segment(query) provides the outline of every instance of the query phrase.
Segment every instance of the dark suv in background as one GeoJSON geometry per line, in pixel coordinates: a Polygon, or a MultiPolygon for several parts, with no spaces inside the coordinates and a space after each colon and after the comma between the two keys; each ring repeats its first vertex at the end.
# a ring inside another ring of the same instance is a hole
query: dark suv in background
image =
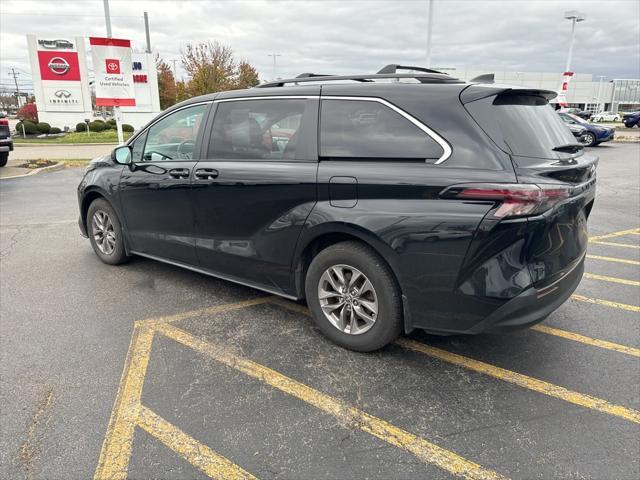
{"type": "Polygon", "coordinates": [[[13,150],[13,143],[12,139],[8,120],[4,114],[0,114],[0,168],[6,165],[8,161],[9,152],[13,150]]]}
{"type": "Polygon", "coordinates": [[[303,75],[250,89],[213,94],[191,99],[164,112],[109,156],[92,161],[78,188],[81,232],[89,237],[96,254],[104,263],[119,264],[136,254],[257,288],[295,300],[305,299],[320,329],[337,344],[360,351],[371,351],[390,343],[398,334],[418,328],[435,334],[476,333],[525,327],[541,321],[568,298],[580,282],[587,243],[586,222],[594,202],[596,158],[582,153],[582,147],[548,104],[555,92],[474,82],[466,83],[438,72],[410,67],[415,73],[396,73],[403,67],[392,65],[373,75],[335,76],[303,75]]]}

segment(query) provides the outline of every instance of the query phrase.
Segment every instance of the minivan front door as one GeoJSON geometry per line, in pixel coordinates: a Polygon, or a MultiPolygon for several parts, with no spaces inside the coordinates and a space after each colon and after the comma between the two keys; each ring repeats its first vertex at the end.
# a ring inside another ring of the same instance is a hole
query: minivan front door
{"type": "MultiPolygon", "coordinates": [[[[316,202],[318,96],[311,95],[307,97],[262,97],[258,99],[227,99],[216,102],[214,118],[210,123],[207,154],[195,167],[192,193],[198,230],[197,241],[197,253],[202,267],[221,276],[279,293],[289,294],[291,289],[290,275],[292,258],[299,235],[306,219],[316,202]]],[[[318,87],[304,90],[317,93],[318,87]]]]}
{"type": "Polygon", "coordinates": [[[200,104],[181,109],[169,114],[154,124],[132,143],[132,167],[123,169],[119,185],[121,205],[123,210],[131,249],[133,252],[191,265],[198,265],[195,249],[194,228],[194,214],[190,196],[191,180],[201,141],[201,126],[209,104],[200,104]]]}

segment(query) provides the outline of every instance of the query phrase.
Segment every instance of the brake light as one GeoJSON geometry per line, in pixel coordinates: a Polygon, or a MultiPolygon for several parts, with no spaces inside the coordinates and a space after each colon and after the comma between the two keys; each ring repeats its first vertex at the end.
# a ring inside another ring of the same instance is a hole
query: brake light
{"type": "Polygon", "coordinates": [[[0,118],[0,125],[7,126],[9,125],[9,123],[8,119],[4,118],[0,118]]]}
{"type": "Polygon", "coordinates": [[[493,213],[494,217],[501,218],[525,216],[539,214],[551,208],[562,200],[568,198],[571,194],[571,188],[555,185],[515,184],[464,184],[451,186],[442,191],[440,195],[443,198],[486,201],[492,201],[500,204],[493,213]]]}

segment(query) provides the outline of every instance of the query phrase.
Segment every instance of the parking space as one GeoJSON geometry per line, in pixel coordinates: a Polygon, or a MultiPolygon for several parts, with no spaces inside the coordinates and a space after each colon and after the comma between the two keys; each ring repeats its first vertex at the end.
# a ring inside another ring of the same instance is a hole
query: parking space
{"type": "Polygon", "coordinates": [[[74,169],[0,184],[1,310],[2,401],[0,448],[2,478],[322,478],[632,478],[640,477],[640,144],[619,144],[591,150],[600,156],[598,196],[589,225],[591,235],[584,280],[571,299],[543,323],[531,329],[502,335],[436,337],[416,332],[378,353],[360,354],[341,349],[325,339],[313,325],[305,306],[142,258],[118,268],[102,266],[76,231],[74,187],[82,173],[74,169]]]}

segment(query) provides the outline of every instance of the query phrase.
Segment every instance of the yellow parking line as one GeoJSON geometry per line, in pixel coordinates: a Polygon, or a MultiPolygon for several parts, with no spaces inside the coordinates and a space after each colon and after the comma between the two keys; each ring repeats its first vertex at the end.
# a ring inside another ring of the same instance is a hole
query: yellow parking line
{"type": "Polygon", "coordinates": [[[352,426],[370,434],[390,444],[413,454],[423,462],[434,465],[452,474],[469,479],[501,479],[506,478],[496,472],[485,468],[435,444],[347,404],[253,361],[239,357],[222,347],[210,344],[186,332],[167,324],[161,324],[156,327],[158,332],[176,341],[221,363],[259,380],[281,391],[299,399],[323,411],[352,426]]]}
{"type": "Polygon", "coordinates": [[[154,334],[153,330],[140,326],[136,323],[134,329],[119,388],[107,431],[102,447],[97,468],[94,476],[94,480],[121,479],[126,478],[136,420],[138,416],[143,383],[147,368],[154,334]]]}
{"type": "Polygon", "coordinates": [[[137,321],[138,324],[149,326],[160,324],[169,323],[197,316],[208,315],[239,309],[268,302],[271,300],[271,296],[266,296],[230,304],[218,305],[201,309],[197,309],[172,315],[151,318],[137,321]]]}
{"type": "Polygon", "coordinates": [[[631,248],[640,249],[640,245],[629,244],[616,242],[596,241],[592,241],[589,243],[601,245],[612,246],[627,248],[631,248]]]}
{"type": "Polygon", "coordinates": [[[640,261],[631,260],[612,257],[586,254],[586,258],[596,260],[606,261],[633,265],[639,265],[640,267],[640,261]]]}
{"type": "Polygon", "coordinates": [[[590,273],[585,272],[584,275],[585,278],[621,284],[633,286],[640,286],[640,281],[637,281],[608,276],[590,273]]]}
{"type": "Polygon", "coordinates": [[[418,352],[458,366],[502,380],[530,390],[563,400],[567,402],[621,418],[636,423],[640,423],[640,411],[613,404],[599,398],[569,390],[563,387],[476,360],[444,350],[430,346],[405,338],[401,338],[396,342],[406,349],[418,352]]]}
{"type": "Polygon", "coordinates": [[[540,324],[530,328],[532,330],[570,340],[589,345],[637,357],[640,357],[640,349],[623,345],[621,344],[593,338],[576,333],[563,330],[540,324]]]}
{"type": "Polygon", "coordinates": [[[640,228],[634,228],[630,229],[618,231],[607,234],[596,236],[590,237],[588,241],[597,241],[605,239],[613,238],[630,234],[640,234],[640,228]]]}
{"type": "Polygon", "coordinates": [[[571,295],[571,299],[583,302],[614,308],[625,310],[633,312],[640,312],[640,306],[632,305],[616,302],[595,298],[587,297],[582,295],[576,294],[571,295]]]}
{"type": "Polygon", "coordinates": [[[207,446],[194,439],[144,406],[141,406],[137,425],[154,437],[158,439],[170,449],[180,455],[191,464],[202,471],[211,478],[223,480],[255,480],[255,477],[230,461],[212,450],[207,446]]]}

